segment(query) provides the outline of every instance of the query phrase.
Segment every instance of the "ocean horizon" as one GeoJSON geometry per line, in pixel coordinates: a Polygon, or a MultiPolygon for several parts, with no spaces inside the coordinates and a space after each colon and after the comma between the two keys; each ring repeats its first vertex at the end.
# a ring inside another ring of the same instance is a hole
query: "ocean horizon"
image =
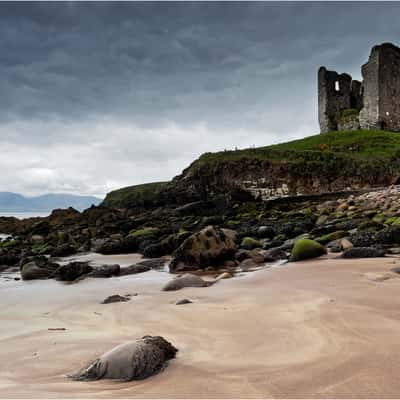
{"type": "Polygon", "coordinates": [[[0,217],[14,217],[19,219],[23,219],[37,217],[45,217],[50,215],[52,211],[36,211],[16,212],[12,212],[8,211],[6,212],[0,211],[0,217]]]}

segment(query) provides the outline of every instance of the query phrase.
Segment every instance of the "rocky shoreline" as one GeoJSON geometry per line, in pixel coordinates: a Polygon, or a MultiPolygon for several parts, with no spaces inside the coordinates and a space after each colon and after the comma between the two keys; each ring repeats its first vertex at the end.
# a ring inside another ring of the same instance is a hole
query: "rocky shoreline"
{"type": "Polygon", "coordinates": [[[400,253],[400,189],[397,185],[384,189],[372,189],[368,191],[330,194],[329,195],[288,198],[267,202],[259,201],[228,201],[219,197],[205,201],[159,207],[135,207],[128,209],[112,209],[101,206],[90,208],[81,213],[71,208],[64,210],[54,210],[49,217],[20,220],[8,217],[0,218],[0,231],[13,236],[0,241],[0,270],[20,269],[22,279],[53,278],[72,281],[85,276],[108,276],[142,272],[159,266],[165,256],[173,255],[168,267],[171,273],[191,272],[230,273],[254,268],[263,263],[285,259],[298,260],[323,254],[327,251],[338,253],[344,251],[343,257],[373,257],[400,253]],[[124,271],[117,266],[105,266],[94,271],[87,263],[71,263],[63,266],[58,263],[59,258],[89,251],[104,254],[117,254],[140,253],[154,261],[149,264],[132,266],[124,271]],[[303,240],[302,247],[324,248],[316,252],[306,250],[303,255],[294,255],[294,244],[303,240]]]}

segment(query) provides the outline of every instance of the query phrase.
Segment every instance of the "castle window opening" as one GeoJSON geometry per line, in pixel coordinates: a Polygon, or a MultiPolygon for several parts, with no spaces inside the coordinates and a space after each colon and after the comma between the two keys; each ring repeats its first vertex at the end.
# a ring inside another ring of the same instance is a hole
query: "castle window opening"
{"type": "Polygon", "coordinates": [[[340,88],[339,81],[335,81],[335,91],[340,91],[340,88]]]}

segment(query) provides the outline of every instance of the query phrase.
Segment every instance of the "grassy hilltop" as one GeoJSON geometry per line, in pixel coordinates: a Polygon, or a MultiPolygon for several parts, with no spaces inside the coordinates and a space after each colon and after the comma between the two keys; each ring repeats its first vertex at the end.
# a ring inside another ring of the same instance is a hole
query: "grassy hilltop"
{"type": "Polygon", "coordinates": [[[226,175],[230,173],[235,175],[235,179],[242,174],[248,179],[248,171],[253,171],[253,177],[264,172],[267,177],[274,172],[270,168],[282,166],[290,179],[303,179],[306,174],[310,176],[318,176],[322,178],[336,180],[343,176],[361,177],[358,182],[362,181],[365,176],[365,185],[384,184],[392,181],[394,176],[400,175],[400,133],[383,131],[360,131],[334,132],[306,137],[302,139],[274,145],[240,150],[204,153],[186,169],[182,174],[169,184],[165,182],[158,182],[133,186],[114,191],[108,194],[103,204],[107,206],[118,207],[129,207],[133,205],[144,205],[155,199],[165,187],[184,185],[192,179],[195,183],[201,180],[203,186],[205,181],[215,181],[215,177],[224,174],[226,179],[226,175]]]}
{"type": "Polygon", "coordinates": [[[383,131],[371,131],[357,130],[359,131],[339,132],[332,132],[324,134],[319,134],[301,139],[279,144],[255,148],[231,151],[227,151],[212,153],[205,153],[199,158],[199,162],[205,162],[236,160],[247,158],[275,161],[292,161],[300,159],[307,155],[312,158],[314,155],[317,159],[321,153],[330,153],[347,158],[352,158],[358,160],[363,160],[380,159],[383,161],[388,161],[399,155],[400,147],[400,133],[383,131]]]}

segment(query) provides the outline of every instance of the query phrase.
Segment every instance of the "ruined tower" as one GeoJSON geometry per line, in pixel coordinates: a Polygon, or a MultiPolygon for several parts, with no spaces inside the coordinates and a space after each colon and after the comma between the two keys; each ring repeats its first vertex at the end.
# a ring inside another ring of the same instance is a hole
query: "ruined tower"
{"type": "Polygon", "coordinates": [[[357,81],[353,81],[351,76],[347,74],[339,74],[334,71],[328,71],[325,67],[321,67],[318,72],[318,103],[319,121],[321,133],[336,130],[338,130],[338,114],[343,110],[355,108],[360,109],[362,104],[361,93],[361,83],[357,81]]]}
{"type": "Polygon", "coordinates": [[[318,72],[318,106],[320,129],[322,133],[334,130],[377,129],[396,131],[400,131],[400,48],[389,43],[385,43],[372,48],[368,62],[362,66],[363,83],[354,80],[347,74],[339,74],[334,71],[328,71],[325,67],[321,67],[318,72]]]}

